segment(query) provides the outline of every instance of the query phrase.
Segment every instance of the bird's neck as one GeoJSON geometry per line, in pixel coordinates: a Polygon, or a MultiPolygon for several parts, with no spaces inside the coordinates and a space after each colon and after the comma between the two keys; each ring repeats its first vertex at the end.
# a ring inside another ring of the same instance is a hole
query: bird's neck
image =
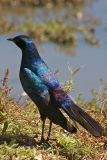
{"type": "Polygon", "coordinates": [[[20,64],[24,67],[28,67],[34,63],[36,63],[40,58],[41,60],[41,58],[35,45],[31,44],[30,46],[30,44],[23,50],[22,51],[22,64],[20,64]]]}

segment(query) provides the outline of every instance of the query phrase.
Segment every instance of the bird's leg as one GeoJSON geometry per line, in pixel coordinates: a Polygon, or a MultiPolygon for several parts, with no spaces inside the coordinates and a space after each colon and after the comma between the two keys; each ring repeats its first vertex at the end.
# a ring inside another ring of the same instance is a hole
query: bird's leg
{"type": "Polygon", "coordinates": [[[52,125],[52,121],[50,119],[50,123],[48,135],[46,141],[48,141],[50,137],[51,133],[52,125]]]}
{"type": "Polygon", "coordinates": [[[44,133],[45,121],[47,119],[43,119],[42,129],[42,133],[40,143],[44,142],[45,141],[44,137],[44,133]]]}

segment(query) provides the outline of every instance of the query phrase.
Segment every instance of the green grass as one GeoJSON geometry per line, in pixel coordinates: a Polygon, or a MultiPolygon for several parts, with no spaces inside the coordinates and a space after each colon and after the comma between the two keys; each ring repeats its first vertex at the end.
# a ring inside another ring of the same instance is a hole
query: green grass
{"type": "MultiPolygon", "coordinates": [[[[23,109],[20,104],[20,100],[16,102],[14,100],[10,95],[11,88],[8,88],[7,84],[8,80],[8,69],[5,74],[4,78],[1,82],[0,93],[0,159],[3,160],[33,160],[37,159],[37,160],[41,159],[46,160],[67,160],[65,159],[72,160],[106,160],[107,156],[106,151],[106,141],[107,143],[106,134],[107,124],[106,117],[106,113],[105,109],[107,105],[107,95],[105,91],[103,94],[93,91],[94,98],[90,102],[86,104],[81,100],[80,95],[78,96],[76,101],[80,106],[84,104],[85,111],[87,111],[90,115],[101,123],[104,129],[104,136],[101,138],[96,138],[90,135],[86,130],[79,126],[80,130],[74,135],[69,133],[57,125],[53,125],[51,138],[48,143],[46,143],[39,145],[39,143],[41,136],[41,127],[42,123],[40,117],[37,107],[28,98],[23,109]],[[97,100],[98,96],[100,101],[103,99],[101,107],[98,107],[99,104],[97,100]]],[[[47,120],[45,130],[45,136],[47,136],[49,123],[49,120],[47,120]]]]}

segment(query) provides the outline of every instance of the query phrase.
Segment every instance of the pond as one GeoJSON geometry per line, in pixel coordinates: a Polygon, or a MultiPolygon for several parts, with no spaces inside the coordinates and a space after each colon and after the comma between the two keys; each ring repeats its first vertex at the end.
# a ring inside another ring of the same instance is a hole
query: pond
{"type": "MultiPolygon", "coordinates": [[[[42,43],[37,42],[37,47],[41,55],[41,56],[46,62],[50,68],[54,71],[59,68],[60,72],[56,75],[59,80],[61,83],[66,81],[70,79],[70,73],[68,69],[68,65],[72,67],[73,71],[74,70],[81,66],[85,66],[73,77],[74,85],[75,89],[71,92],[72,97],[76,98],[79,93],[82,93],[82,98],[83,98],[87,101],[88,101],[92,98],[91,93],[91,89],[94,88],[95,90],[99,90],[102,91],[102,87],[100,83],[100,78],[104,79],[105,82],[107,82],[107,16],[106,12],[107,6],[107,1],[105,0],[102,1],[98,0],[100,1],[95,1],[92,5],[88,5],[84,7],[84,14],[89,15],[94,15],[94,17],[99,18],[101,23],[99,25],[95,26],[96,34],[100,42],[100,46],[92,46],[88,44],[81,38],[78,42],[76,47],[72,47],[67,45],[62,45],[56,44],[50,41],[42,43]]],[[[13,43],[8,42],[6,39],[10,37],[11,35],[7,33],[5,34],[1,34],[0,37],[0,80],[3,76],[6,68],[10,68],[9,81],[9,86],[13,86],[14,88],[12,93],[11,93],[13,97],[17,98],[23,91],[19,79],[19,71],[21,59],[21,53],[20,49],[16,47],[13,43]]],[[[58,11],[57,9],[53,10],[42,8],[35,9],[35,8],[29,9],[31,8],[24,10],[26,9],[21,8],[17,11],[15,11],[14,6],[12,9],[10,8],[5,9],[5,10],[1,8],[1,12],[4,16],[8,14],[8,20],[11,21],[11,15],[14,15],[14,19],[19,16],[22,23],[24,22],[24,18],[29,15],[29,16],[33,16],[33,21],[36,22],[41,21],[41,22],[45,21],[46,17],[48,19],[54,19],[58,16],[64,18],[65,14],[70,15],[71,10],[66,7],[59,12],[58,11]]],[[[78,36],[80,36],[81,37],[82,36],[78,34],[78,36]]]]}

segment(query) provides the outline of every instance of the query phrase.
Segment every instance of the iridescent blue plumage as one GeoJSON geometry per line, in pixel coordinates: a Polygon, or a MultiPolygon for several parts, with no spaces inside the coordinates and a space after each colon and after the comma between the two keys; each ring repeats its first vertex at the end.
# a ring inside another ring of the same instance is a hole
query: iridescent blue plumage
{"type": "Polygon", "coordinates": [[[20,74],[20,79],[23,87],[31,98],[32,98],[33,94],[35,97],[33,98],[38,97],[36,98],[42,101],[47,105],[49,101],[49,96],[48,87],[42,83],[42,82],[39,77],[35,74],[29,69],[28,68],[24,68],[20,74]]]}
{"type": "Polygon", "coordinates": [[[61,108],[68,114],[70,118],[76,121],[80,124],[92,134],[99,137],[102,135],[102,127],[93,119],[79,107],[74,103],[71,99],[61,87],[58,81],[55,76],[48,67],[46,63],[42,60],[38,52],[34,43],[29,37],[21,35],[9,40],[14,41],[16,45],[20,47],[22,51],[22,60],[20,70],[20,79],[23,87],[25,91],[29,96],[37,105],[39,109],[43,123],[42,137],[43,139],[44,125],[46,117],[50,119],[51,123],[50,124],[50,126],[48,138],[50,135],[51,128],[52,122],[53,122],[61,126],[68,131],[72,133],[76,133],[76,128],[72,125],[67,120],[59,109],[60,108],[61,108]]]}

